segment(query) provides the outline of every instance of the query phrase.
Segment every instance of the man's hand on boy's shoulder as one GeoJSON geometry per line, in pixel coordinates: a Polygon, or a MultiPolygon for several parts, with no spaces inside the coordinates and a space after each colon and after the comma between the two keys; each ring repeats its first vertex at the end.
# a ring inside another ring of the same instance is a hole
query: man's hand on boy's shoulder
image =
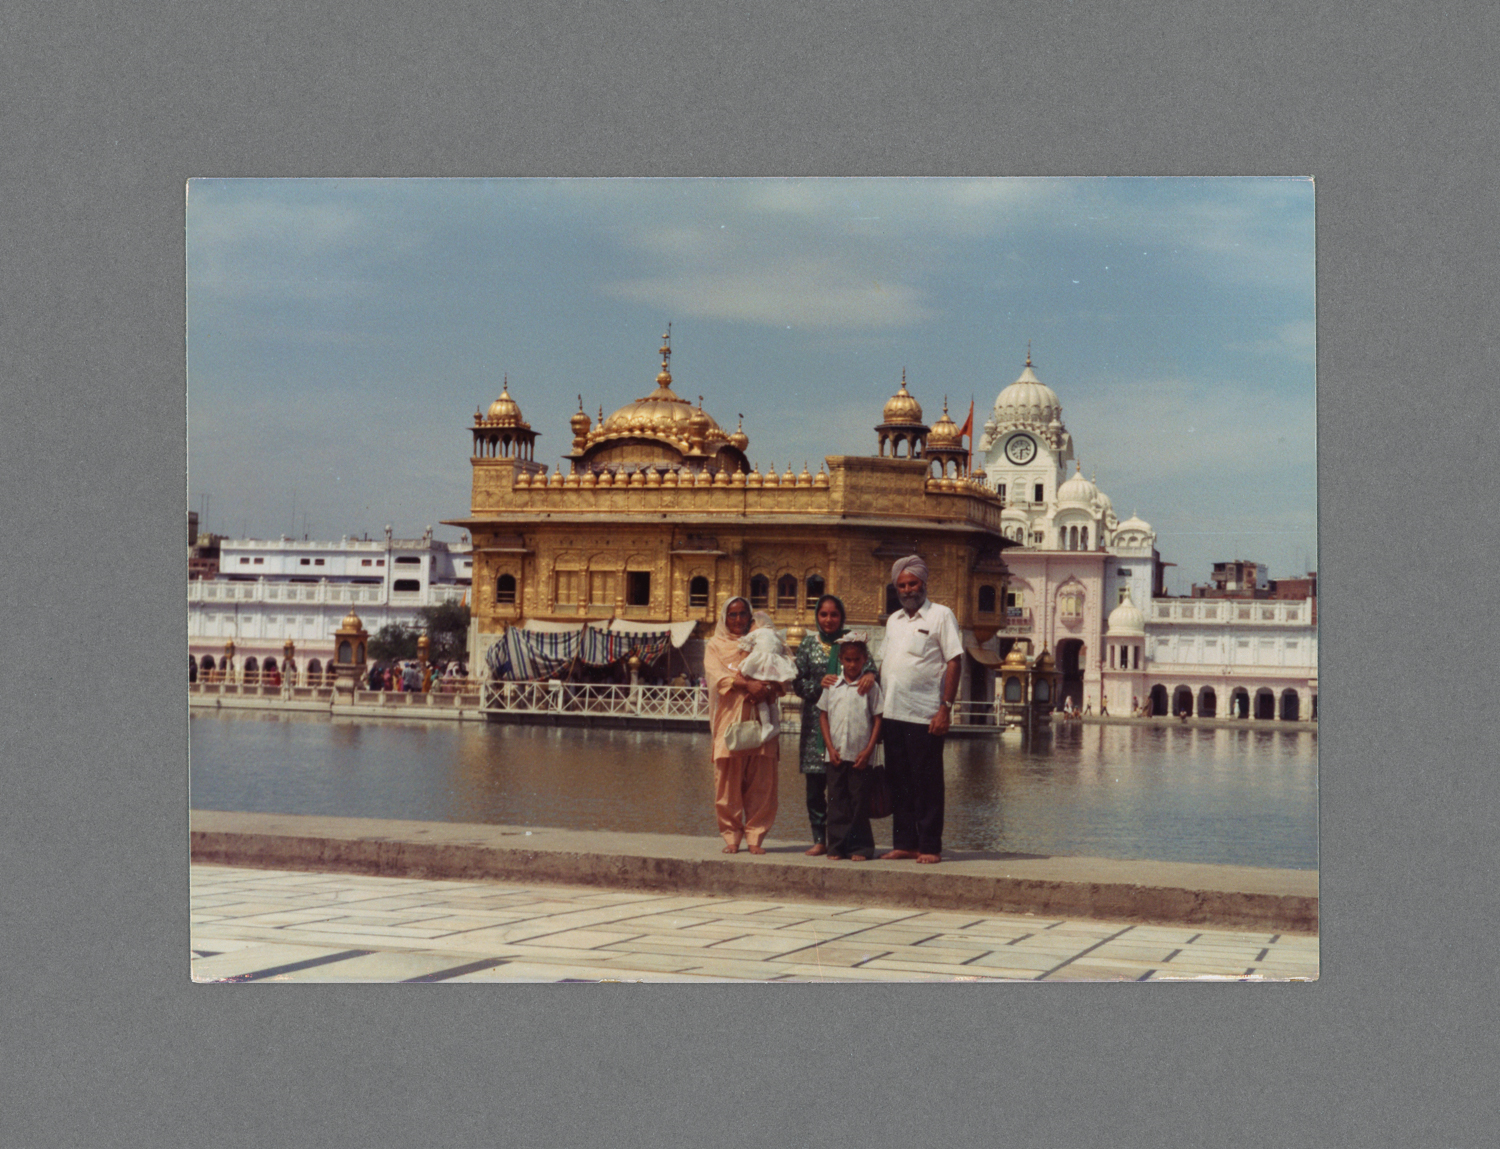
{"type": "Polygon", "coordinates": [[[876,681],[876,677],[873,673],[867,672],[858,680],[858,694],[862,696],[866,695],[874,685],[876,681]]]}

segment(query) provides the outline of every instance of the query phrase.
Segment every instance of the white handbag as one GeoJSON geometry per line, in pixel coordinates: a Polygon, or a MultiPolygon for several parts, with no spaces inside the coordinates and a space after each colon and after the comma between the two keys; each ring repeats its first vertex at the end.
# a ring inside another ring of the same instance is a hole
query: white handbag
{"type": "Polygon", "coordinates": [[[724,734],[725,747],[731,752],[740,752],[759,748],[767,742],[764,728],[759,721],[740,721],[729,725],[724,734]]]}

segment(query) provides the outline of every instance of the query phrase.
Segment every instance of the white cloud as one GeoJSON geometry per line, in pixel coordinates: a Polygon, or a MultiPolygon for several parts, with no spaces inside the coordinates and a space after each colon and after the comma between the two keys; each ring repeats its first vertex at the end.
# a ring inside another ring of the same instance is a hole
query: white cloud
{"type": "Polygon", "coordinates": [[[659,307],[677,316],[743,321],[803,329],[838,328],[877,328],[909,325],[934,316],[921,289],[906,283],[885,281],[877,275],[825,256],[794,258],[771,266],[708,268],[629,280],[609,285],[604,289],[613,296],[659,307]]]}

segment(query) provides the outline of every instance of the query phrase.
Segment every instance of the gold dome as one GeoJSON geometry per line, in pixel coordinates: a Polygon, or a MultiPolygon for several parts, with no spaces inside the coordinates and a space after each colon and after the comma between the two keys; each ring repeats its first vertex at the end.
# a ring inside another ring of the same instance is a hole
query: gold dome
{"type": "Polygon", "coordinates": [[[748,436],[744,434],[742,425],[743,421],[742,413],[739,417],[739,423],[735,432],[730,435],[728,440],[730,444],[743,453],[747,450],[749,442],[748,436]]]}
{"type": "Polygon", "coordinates": [[[959,446],[961,442],[961,437],[958,425],[949,417],[947,401],[945,396],[943,413],[941,417],[932,427],[928,434],[926,444],[928,449],[938,447],[959,446]]]}
{"type": "MultiPolygon", "coordinates": [[[[667,454],[675,459],[685,455],[716,456],[721,447],[733,447],[742,454],[749,438],[737,433],[743,440],[743,446],[702,409],[701,395],[696,407],[673,391],[670,365],[670,326],[661,348],[662,363],[655,390],[605,417],[601,408],[599,423],[582,435],[584,452],[589,458],[612,457],[600,453],[613,451],[615,442],[622,440],[655,440],[670,448],[667,454]]],[[[627,451],[632,449],[628,443],[620,445],[627,451]]]]}
{"type": "Polygon", "coordinates": [[[515,427],[524,427],[528,425],[523,422],[519,406],[508,393],[508,377],[503,379],[502,393],[491,405],[488,411],[486,422],[492,425],[515,427]]]}
{"type": "Polygon", "coordinates": [[[888,400],[883,409],[883,422],[887,424],[899,423],[922,424],[922,410],[919,403],[907,392],[905,368],[903,370],[901,385],[897,393],[888,400]]]}
{"type": "Polygon", "coordinates": [[[346,631],[358,631],[363,629],[363,622],[352,608],[342,621],[340,629],[346,631]]]}

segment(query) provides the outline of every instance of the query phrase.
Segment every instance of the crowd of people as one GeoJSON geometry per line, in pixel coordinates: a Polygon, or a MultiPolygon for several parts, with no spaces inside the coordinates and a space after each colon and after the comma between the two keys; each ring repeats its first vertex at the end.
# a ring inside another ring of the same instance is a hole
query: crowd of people
{"type": "Polygon", "coordinates": [[[416,693],[455,693],[465,688],[468,678],[467,667],[459,660],[422,664],[418,659],[390,662],[378,662],[369,667],[366,678],[368,690],[416,693]]]}
{"type": "Polygon", "coordinates": [[[764,840],[777,815],[780,750],[780,698],[793,691],[802,699],[804,715],[798,749],[813,843],[805,853],[834,860],[866,861],[876,856],[870,818],[888,794],[894,846],[880,859],[935,864],[941,860],[944,811],[943,748],[960,679],[962,642],[955,614],[927,597],[928,568],[920,556],[910,555],[895,562],[890,575],[901,607],[888,619],[881,666],[872,661],[867,634],[847,629],[844,605],[835,595],[824,595],[816,605],[817,630],[802,642],[792,662],[766,618],[758,625],[747,598],[733,597],[724,604],[703,660],[709,696],[717,823],[726,854],[765,854],[764,840]],[[883,780],[875,771],[883,751],[883,780]]]}

